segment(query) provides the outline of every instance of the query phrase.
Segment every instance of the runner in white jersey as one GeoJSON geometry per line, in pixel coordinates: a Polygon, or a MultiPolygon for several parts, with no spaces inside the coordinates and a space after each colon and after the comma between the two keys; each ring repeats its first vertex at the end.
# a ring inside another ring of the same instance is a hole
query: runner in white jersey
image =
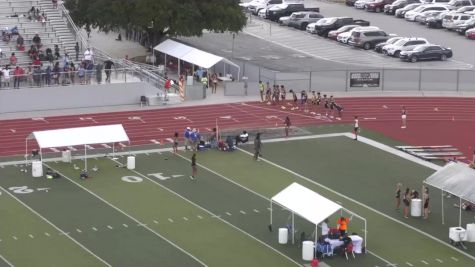
{"type": "Polygon", "coordinates": [[[358,116],[353,117],[355,118],[354,121],[354,132],[355,136],[354,140],[357,140],[359,131],[359,125],[358,116]]]}
{"type": "Polygon", "coordinates": [[[401,128],[405,129],[406,127],[407,111],[404,105],[402,108],[401,116],[402,122],[401,128]]]}

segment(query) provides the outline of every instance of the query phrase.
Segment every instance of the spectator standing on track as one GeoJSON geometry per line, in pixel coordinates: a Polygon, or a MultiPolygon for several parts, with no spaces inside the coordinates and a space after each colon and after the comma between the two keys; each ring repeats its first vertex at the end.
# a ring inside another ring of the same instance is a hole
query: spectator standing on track
{"type": "Polygon", "coordinates": [[[216,73],[213,73],[211,77],[212,85],[212,89],[211,93],[213,94],[213,93],[215,94],[217,90],[218,81],[218,77],[216,73]]]}
{"type": "Polygon", "coordinates": [[[4,82],[3,83],[4,87],[9,87],[10,85],[10,72],[9,65],[6,65],[2,70],[3,80],[4,82]]]}
{"type": "Polygon", "coordinates": [[[402,108],[401,115],[402,123],[401,128],[405,129],[406,127],[407,111],[404,105],[402,108]]]}
{"type": "Polygon", "coordinates": [[[189,150],[188,146],[190,145],[190,138],[191,128],[189,127],[188,126],[185,130],[184,134],[184,138],[185,150],[189,150]]]}
{"type": "Polygon", "coordinates": [[[194,181],[196,179],[197,173],[197,168],[196,157],[196,153],[193,153],[192,157],[191,158],[192,176],[191,174],[190,179],[194,181]]]}
{"type": "Polygon", "coordinates": [[[262,142],[260,136],[261,134],[259,133],[258,132],[254,141],[254,149],[255,151],[254,156],[254,160],[259,160],[259,156],[261,156],[262,142]]]}
{"type": "Polygon", "coordinates": [[[401,183],[397,183],[396,188],[395,195],[396,193],[395,197],[396,209],[398,211],[400,210],[401,198],[401,189],[402,185],[401,183]]]}
{"type": "Polygon", "coordinates": [[[14,88],[19,89],[20,87],[20,82],[22,78],[23,72],[23,70],[18,66],[17,65],[13,73],[14,77],[14,88]]]}
{"type": "Polygon", "coordinates": [[[347,218],[342,216],[337,220],[338,231],[339,229],[341,236],[345,236],[346,233],[348,228],[348,225],[351,220],[351,218],[347,218]]]}
{"type": "Polygon", "coordinates": [[[261,102],[264,102],[264,98],[265,88],[264,84],[260,79],[259,84],[259,89],[261,100],[261,102]]]}
{"type": "Polygon", "coordinates": [[[72,84],[75,84],[75,80],[76,68],[73,62],[71,62],[70,65],[69,69],[70,75],[70,79],[72,84]]]}
{"type": "Polygon", "coordinates": [[[291,126],[291,123],[290,118],[288,115],[285,119],[284,126],[285,124],[285,137],[287,138],[289,134],[289,130],[291,126]]]}
{"type": "Polygon", "coordinates": [[[178,153],[178,144],[179,136],[178,132],[175,132],[173,138],[173,153],[176,154],[178,153]]]}
{"type": "Polygon", "coordinates": [[[355,137],[354,140],[358,140],[359,128],[359,123],[358,116],[355,116],[354,119],[354,133],[355,137]]]}
{"type": "Polygon", "coordinates": [[[106,79],[105,81],[109,83],[110,83],[111,79],[110,81],[111,69],[114,64],[110,59],[109,59],[104,62],[105,73],[106,75],[106,79]]]}
{"type": "Polygon", "coordinates": [[[406,190],[403,196],[404,210],[404,218],[408,218],[409,211],[410,199],[411,197],[410,192],[410,188],[406,188],[406,190]]]}
{"type": "Polygon", "coordinates": [[[283,84],[282,86],[281,84],[280,89],[280,94],[282,103],[284,103],[286,99],[286,90],[283,84]]]}
{"type": "Polygon", "coordinates": [[[95,68],[96,70],[96,80],[98,84],[101,84],[102,82],[102,73],[103,65],[100,63],[98,63],[95,68]]]}
{"type": "Polygon", "coordinates": [[[422,196],[423,200],[423,217],[424,219],[428,219],[429,213],[430,212],[429,207],[429,190],[427,186],[423,186],[423,192],[422,196]]]}

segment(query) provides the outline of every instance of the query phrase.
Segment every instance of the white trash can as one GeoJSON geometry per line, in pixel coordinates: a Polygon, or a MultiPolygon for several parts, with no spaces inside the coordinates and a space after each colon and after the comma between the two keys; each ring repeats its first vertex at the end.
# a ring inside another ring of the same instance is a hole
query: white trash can
{"type": "Polygon", "coordinates": [[[414,217],[418,217],[422,216],[422,200],[420,199],[412,199],[411,202],[411,216],[414,217]]]}
{"type": "Polygon", "coordinates": [[[312,241],[303,241],[302,244],[302,259],[306,261],[310,261],[313,260],[314,256],[314,242],[312,241]]]}
{"type": "Polygon", "coordinates": [[[279,233],[278,238],[279,244],[287,244],[288,242],[288,229],[286,228],[279,228],[279,233]]]}
{"type": "Polygon", "coordinates": [[[458,242],[465,241],[467,237],[466,235],[466,231],[464,228],[460,227],[450,227],[449,230],[449,239],[453,241],[454,242],[458,242]]]}
{"type": "Polygon", "coordinates": [[[36,161],[32,162],[32,176],[35,177],[42,177],[43,175],[43,166],[41,161],[36,161]]]}
{"type": "Polygon", "coordinates": [[[475,223],[471,223],[466,225],[466,240],[469,242],[475,242],[475,223]]]}
{"type": "Polygon", "coordinates": [[[72,159],[71,155],[71,151],[69,150],[63,150],[62,153],[62,162],[69,163],[71,163],[71,159],[72,159]]]}
{"type": "Polygon", "coordinates": [[[134,156],[130,156],[128,157],[127,158],[127,169],[131,170],[135,169],[135,158],[134,156]]]}

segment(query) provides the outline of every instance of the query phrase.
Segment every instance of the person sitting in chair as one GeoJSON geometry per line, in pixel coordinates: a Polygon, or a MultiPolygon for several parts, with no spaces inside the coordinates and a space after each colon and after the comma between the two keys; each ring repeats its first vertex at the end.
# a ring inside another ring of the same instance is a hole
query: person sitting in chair
{"type": "Polygon", "coordinates": [[[236,146],[238,146],[239,142],[242,143],[247,143],[249,140],[249,134],[244,130],[240,135],[236,136],[236,146]]]}
{"type": "Polygon", "coordinates": [[[86,170],[82,170],[80,174],[80,179],[85,179],[89,178],[88,174],[86,170]]]}
{"type": "Polygon", "coordinates": [[[232,138],[231,136],[227,136],[226,141],[227,147],[227,151],[233,151],[235,149],[232,138]]]}

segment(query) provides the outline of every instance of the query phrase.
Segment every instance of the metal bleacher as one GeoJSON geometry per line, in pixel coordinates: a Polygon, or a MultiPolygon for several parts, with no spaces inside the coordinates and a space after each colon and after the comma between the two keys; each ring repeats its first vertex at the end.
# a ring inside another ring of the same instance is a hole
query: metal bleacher
{"type": "MultiPolygon", "coordinates": [[[[40,36],[43,46],[53,49],[54,45],[58,45],[60,49],[60,54],[63,55],[66,51],[73,60],[75,53],[75,49],[76,39],[75,32],[69,29],[61,10],[53,8],[52,0],[0,0],[0,29],[10,28],[17,26],[25,41],[25,51],[18,51],[16,47],[16,37],[8,42],[0,40],[0,47],[4,54],[4,58],[0,64],[6,65],[6,59],[8,59],[11,53],[15,52],[18,61],[17,65],[24,66],[31,64],[31,60],[28,56],[27,52],[35,34],[40,36]],[[30,20],[27,15],[31,7],[39,8],[40,12],[44,12],[47,18],[46,25],[42,25],[41,21],[30,20]]],[[[81,45],[81,52],[84,49],[81,45]]]]}

